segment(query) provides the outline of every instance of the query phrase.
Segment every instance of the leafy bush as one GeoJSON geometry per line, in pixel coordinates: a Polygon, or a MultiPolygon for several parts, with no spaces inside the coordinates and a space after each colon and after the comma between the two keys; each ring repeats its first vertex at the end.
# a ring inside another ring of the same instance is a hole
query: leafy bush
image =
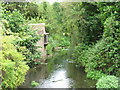
{"type": "MultiPolygon", "coordinates": [[[[99,79],[99,77],[103,76],[101,75],[105,76],[103,75],[105,74],[120,75],[119,74],[119,58],[118,51],[117,51],[114,53],[111,52],[113,51],[112,48],[111,49],[111,51],[107,52],[108,51],[103,52],[105,51],[103,50],[108,50],[109,47],[107,47],[111,44],[107,44],[106,41],[103,40],[105,39],[99,41],[99,43],[98,41],[96,45],[92,45],[94,46],[88,48],[81,44],[83,46],[77,46],[75,50],[74,49],[73,57],[73,61],[74,61],[80,65],[81,66],[85,67],[85,71],[89,74],[87,76],[90,78],[95,79],[99,79]],[[116,57],[113,56],[113,57],[108,56],[109,54],[114,55],[116,55],[116,57]],[[96,72],[97,70],[97,74],[96,72]],[[101,73],[105,73],[103,74],[101,73]],[[98,72],[99,71],[101,72],[98,72]]],[[[120,48],[116,47],[116,50],[120,48]]],[[[109,46],[111,47],[113,46],[109,46]]]]}
{"type": "Polygon", "coordinates": [[[108,76],[100,78],[96,84],[97,88],[118,88],[118,78],[114,76],[108,76]]]}
{"type": "Polygon", "coordinates": [[[84,66],[85,64],[85,59],[86,61],[85,57],[86,59],[85,54],[87,49],[88,51],[88,46],[82,43],[77,46],[75,48],[72,55],[73,56],[72,59],[77,63],[79,63],[79,65],[84,66]]]}
{"type": "Polygon", "coordinates": [[[22,15],[21,15],[19,11],[16,10],[12,12],[4,10],[3,18],[7,20],[8,21],[10,30],[15,33],[20,33],[18,32],[24,31],[28,28],[26,26],[26,28],[23,26],[21,25],[25,24],[25,20],[22,15]]]}
{"type": "Polygon", "coordinates": [[[90,71],[87,73],[87,77],[93,79],[97,80],[102,77],[105,76],[107,76],[99,71],[90,71]]]}
{"type": "Polygon", "coordinates": [[[2,74],[3,78],[2,76],[3,81],[2,82],[2,86],[5,88],[14,88],[18,86],[23,82],[24,82],[25,76],[29,68],[28,65],[27,66],[25,60],[24,62],[25,56],[18,52],[14,45],[12,43],[15,38],[14,36],[3,36],[2,39],[2,51],[1,50],[0,52],[2,52],[2,53],[1,57],[0,57],[2,68],[2,72],[3,72],[2,74]]]}
{"type": "Polygon", "coordinates": [[[62,47],[67,47],[71,44],[70,43],[67,37],[63,37],[60,39],[59,46],[62,47]]]}

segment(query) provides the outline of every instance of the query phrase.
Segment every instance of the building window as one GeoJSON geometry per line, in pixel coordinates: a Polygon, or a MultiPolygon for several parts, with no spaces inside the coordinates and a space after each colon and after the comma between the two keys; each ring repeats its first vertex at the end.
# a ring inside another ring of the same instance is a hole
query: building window
{"type": "Polygon", "coordinates": [[[45,33],[44,36],[44,45],[46,46],[48,43],[48,34],[50,33],[45,33]]]}

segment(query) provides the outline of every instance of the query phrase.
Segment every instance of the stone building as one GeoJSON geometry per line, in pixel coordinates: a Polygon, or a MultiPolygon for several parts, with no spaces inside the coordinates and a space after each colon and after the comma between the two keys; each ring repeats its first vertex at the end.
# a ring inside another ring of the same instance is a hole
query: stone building
{"type": "Polygon", "coordinates": [[[38,48],[38,51],[42,52],[41,53],[41,55],[42,59],[41,57],[42,62],[45,62],[47,56],[46,53],[46,47],[48,43],[48,34],[50,33],[46,33],[45,28],[45,23],[40,23],[36,24],[29,24],[30,26],[30,30],[34,30],[32,29],[37,30],[37,34],[41,35],[41,37],[39,41],[37,42],[36,46],[38,46],[42,48],[38,48]]]}

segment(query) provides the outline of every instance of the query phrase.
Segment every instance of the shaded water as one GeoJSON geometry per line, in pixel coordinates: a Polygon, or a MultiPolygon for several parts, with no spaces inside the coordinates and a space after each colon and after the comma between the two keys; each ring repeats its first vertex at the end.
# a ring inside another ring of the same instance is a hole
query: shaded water
{"type": "Polygon", "coordinates": [[[36,88],[94,88],[95,86],[96,81],[95,81],[88,79],[87,78],[83,68],[78,67],[73,63],[69,62],[66,57],[66,55],[55,55],[55,57],[52,57],[54,58],[48,60],[48,64],[42,65],[37,66],[36,68],[32,68],[28,73],[26,77],[25,84],[24,82],[22,86],[21,87],[27,88],[32,86],[30,85],[32,81],[34,81],[39,82],[39,86],[35,87],[36,88]]]}

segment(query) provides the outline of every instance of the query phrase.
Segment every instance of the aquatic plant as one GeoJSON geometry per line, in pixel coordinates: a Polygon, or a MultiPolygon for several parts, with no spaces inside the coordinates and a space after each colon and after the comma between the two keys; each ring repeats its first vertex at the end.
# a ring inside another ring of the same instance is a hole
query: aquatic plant
{"type": "Polygon", "coordinates": [[[39,85],[39,83],[35,81],[32,81],[31,84],[32,87],[35,87],[39,85]]]}

